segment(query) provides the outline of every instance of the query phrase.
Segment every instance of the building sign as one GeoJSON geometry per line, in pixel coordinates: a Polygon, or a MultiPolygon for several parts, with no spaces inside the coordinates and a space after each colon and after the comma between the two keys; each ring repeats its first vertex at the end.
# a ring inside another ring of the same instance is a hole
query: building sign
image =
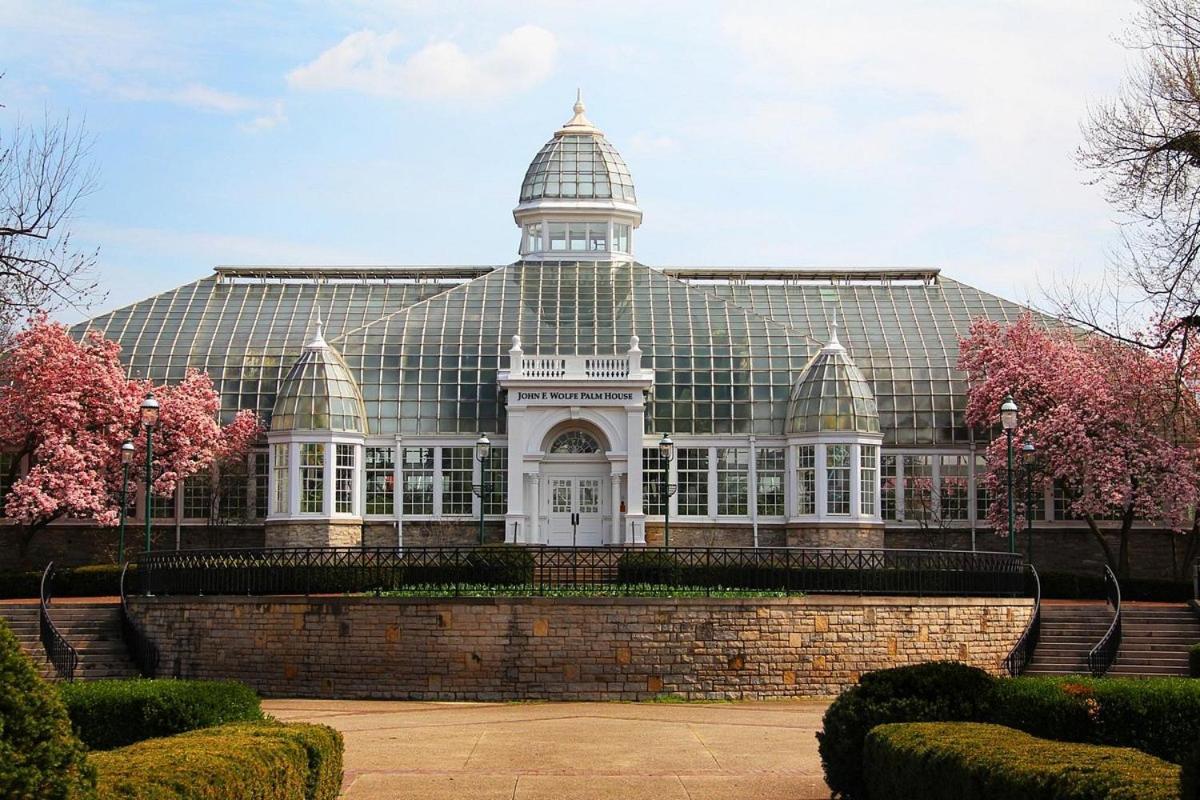
{"type": "Polygon", "coordinates": [[[567,391],[516,391],[516,402],[534,405],[608,405],[629,403],[639,401],[641,393],[629,391],[598,391],[571,390],[567,391]]]}

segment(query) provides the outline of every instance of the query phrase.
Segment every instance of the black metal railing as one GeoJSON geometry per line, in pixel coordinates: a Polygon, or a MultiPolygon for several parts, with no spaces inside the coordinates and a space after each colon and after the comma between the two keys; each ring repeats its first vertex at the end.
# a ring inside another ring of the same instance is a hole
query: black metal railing
{"type": "Polygon", "coordinates": [[[1093,676],[1099,677],[1107,672],[1116,658],[1120,646],[1122,634],[1121,597],[1119,582],[1110,568],[1105,565],[1105,580],[1106,600],[1113,609],[1113,619],[1105,634],[1088,655],[1088,667],[1093,676]]]}
{"type": "Polygon", "coordinates": [[[723,590],[754,590],[789,594],[824,593],[914,595],[1019,596],[1024,594],[1024,566],[1019,555],[989,552],[922,550],[771,548],[653,548],[484,546],[478,547],[363,548],[299,548],[166,551],[140,555],[138,568],[143,590],[156,595],[262,595],[434,590],[440,594],[541,594],[573,591],[621,594],[672,594],[684,589],[709,594],[723,590]]]}
{"type": "Polygon", "coordinates": [[[46,567],[41,578],[40,591],[39,626],[40,639],[48,659],[54,667],[58,676],[68,681],[73,680],[78,663],[78,653],[63,637],[49,615],[48,607],[52,599],[52,587],[54,571],[54,565],[51,561],[46,567]]]}
{"type": "Polygon", "coordinates": [[[1033,613],[1020,638],[1005,660],[1005,664],[1008,674],[1012,676],[1020,675],[1027,667],[1040,638],[1041,618],[1041,611],[1040,607],[1041,597],[1040,577],[1033,565],[1029,563],[1028,568],[1032,583],[1032,591],[1034,599],[1033,613]]]}
{"type": "Polygon", "coordinates": [[[144,678],[152,678],[156,677],[159,660],[159,654],[156,645],[146,637],[131,616],[128,609],[126,589],[126,581],[129,564],[128,561],[121,570],[119,586],[120,594],[120,618],[123,639],[130,657],[144,678]]]}

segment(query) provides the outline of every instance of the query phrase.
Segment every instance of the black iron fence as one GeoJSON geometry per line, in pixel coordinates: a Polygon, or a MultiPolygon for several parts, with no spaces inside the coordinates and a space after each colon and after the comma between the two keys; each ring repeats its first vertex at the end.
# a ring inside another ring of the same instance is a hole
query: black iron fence
{"type": "Polygon", "coordinates": [[[58,676],[68,681],[73,680],[78,663],[77,651],[63,637],[49,615],[48,607],[52,600],[52,590],[54,571],[54,565],[51,561],[45,569],[42,576],[40,586],[39,629],[40,639],[48,659],[55,669],[58,676]]]}
{"type": "Polygon", "coordinates": [[[440,594],[549,594],[575,591],[611,594],[670,595],[684,590],[706,593],[737,591],[910,595],[1021,596],[1025,591],[1025,568],[1019,555],[990,552],[922,550],[770,548],[654,548],[485,546],[477,547],[235,549],[155,552],[139,556],[139,577],[146,592],[158,595],[229,595],[316,594],[397,591],[419,593],[426,590],[440,594]]]}
{"type": "Polygon", "coordinates": [[[123,640],[131,659],[137,667],[142,677],[149,678],[156,677],[159,660],[158,648],[145,636],[128,611],[127,598],[127,575],[129,567],[128,561],[121,570],[119,583],[120,597],[120,615],[123,640]]]}
{"type": "Polygon", "coordinates": [[[1040,578],[1033,564],[1028,565],[1030,590],[1034,600],[1034,606],[1032,615],[1019,640],[1005,660],[1006,669],[1009,675],[1014,676],[1020,675],[1027,667],[1040,638],[1041,618],[1040,610],[1041,594],[1041,587],[1040,578]]]}
{"type": "Polygon", "coordinates": [[[1120,646],[1122,635],[1121,591],[1118,580],[1110,568],[1105,564],[1105,586],[1107,602],[1113,609],[1112,621],[1104,636],[1088,654],[1088,667],[1093,675],[1099,677],[1107,672],[1116,658],[1120,646]]]}

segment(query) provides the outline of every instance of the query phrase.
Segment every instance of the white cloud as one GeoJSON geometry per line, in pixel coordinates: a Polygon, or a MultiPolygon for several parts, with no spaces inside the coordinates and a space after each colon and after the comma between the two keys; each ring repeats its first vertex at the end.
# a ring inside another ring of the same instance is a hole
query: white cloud
{"type": "Polygon", "coordinates": [[[260,101],[233,93],[218,90],[203,84],[194,82],[175,89],[163,89],[137,85],[118,85],[111,88],[112,93],[124,100],[148,102],[166,102],[181,106],[209,112],[228,114],[242,113],[259,109],[262,105],[260,101]]]}
{"type": "Polygon", "coordinates": [[[243,131],[253,133],[272,129],[287,121],[284,103],[280,101],[275,101],[268,112],[255,117],[248,122],[240,126],[243,131]]]}
{"type": "Polygon", "coordinates": [[[404,38],[398,31],[380,33],[364,30],[351,34],[307,64],[296,68],[287,75],[288,84],[297,89],[320,90],[345,90],[381,96],[447,100],[495,98],[530,88],[545,80],[552,72],[558,49],[558,40],[552,32],[536,26],[524,25],[501,36],[491,48],[480,54],[469,54],[452,41],[433,42],[399,60],[395,60],[404,38]]]}

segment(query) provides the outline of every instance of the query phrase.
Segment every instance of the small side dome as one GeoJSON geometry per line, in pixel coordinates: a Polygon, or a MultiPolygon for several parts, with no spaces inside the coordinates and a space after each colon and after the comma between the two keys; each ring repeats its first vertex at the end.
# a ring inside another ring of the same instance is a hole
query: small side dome
{"type": "Polygon", "coordinates": [[[790,395],[785,426],[785,434],[849,433],[880,434],[880,427],[877,406],[871,386],[837,338],[837,325],[835,320],[829,343],[809,361],[797,380],[790,395]]]}
{"type": "Polygon", "coordinates": [[[318,319],[314,336],[285,378],[276,397],[270,427],[272,431],[309,430],[348,432],[363,434],[367,432],[365,405],[359,388],[344,360],[323,338],[321,321],[318,319]]]}

